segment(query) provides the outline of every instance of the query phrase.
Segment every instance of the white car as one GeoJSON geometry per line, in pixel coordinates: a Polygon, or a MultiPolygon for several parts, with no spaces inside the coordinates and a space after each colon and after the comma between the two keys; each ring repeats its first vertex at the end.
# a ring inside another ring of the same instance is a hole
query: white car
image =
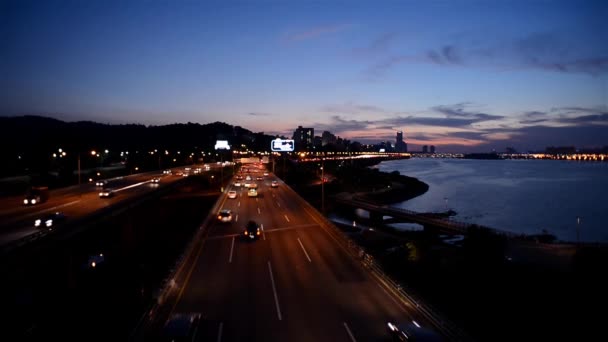
{"type": "Polygon", "coordinates": [[[220,211],[218,215],[218,219],[222,222],[231,222],[232,220],[232,213],[231,211],[227,209],[224,209],[220,211]]]}
{"type": "Polygon", "coordinates": [[[255,188],[250,188],[248,191],[248,197],[257,197],[258,195],[257,189],[255,188]]]}
{"type": "Polygon", "coordinates": [[[275,180],[271,182],[271,187],[275,188],[278,187],[278,182],[275,180]]]}
{"type": "Polygon", "coordinates": [[[242,183],[241,185],[241,182],[235,182],[234,185],[236,187],[241,187],[242,183]]]}
{"type": "Polygon", "coordinates": [[[269,176],[268,172],[264,172],[263,175],[264,176],[266,177],[269,176]]]}
{"type": "Polygon", "coordinates": [[[233,199],[237,197],[237,192],[235,190],[231,190],[229,191],[228,192],[228,198],[233,199]]]}

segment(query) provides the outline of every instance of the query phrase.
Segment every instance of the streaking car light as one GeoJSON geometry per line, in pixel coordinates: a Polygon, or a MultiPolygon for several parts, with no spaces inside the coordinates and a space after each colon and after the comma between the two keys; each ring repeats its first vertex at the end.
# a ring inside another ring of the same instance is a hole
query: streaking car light
{"type": "Polygon", "coordinates": [[[390,322],[388,324],[389,329],[391,329],[391,331],[396,331],[398,330],[397,327],[390,322]]]}
{"type": "Polygon", "coordinates": [[[47,227],[51,227],[53,223],[53,221],[54,220],[50,219],[45,222],[47,227]]]}
{"type": "Polygon", "coordinates": [[[36,227],[40,226],[41,222],[41,221],[42,220],[39,219],[35,220],[35,225],[36,227]]]}
{"type": "Polygon", "coordinates": [[[413,323],[416,327],[421,328],[421,327],[417,322],[413,320],[413,323]]]}

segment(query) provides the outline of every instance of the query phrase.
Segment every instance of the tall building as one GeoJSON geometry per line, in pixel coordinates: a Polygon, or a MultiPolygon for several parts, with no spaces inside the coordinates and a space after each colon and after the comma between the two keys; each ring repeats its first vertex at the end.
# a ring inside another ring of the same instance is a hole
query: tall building
{"type": "Polygon", "coordinates": [[[428,153],[428,145],[423,145],[422,149],[422,153],[428,153]]]}
{"type": "Polygon", "coordinates": [[[436,146],[432,145],[430,147],[430,153],[434,154],[435,152],[435,147],[436,146]]]}
{"type": "Polygon", "coordinates": [[[403,139],[403,133],[402,131],[398,131],[396,136],[395,151],[398,152],[407,152],[407,145],[403,139]]]}
{"type": "Polygon", "coordinates": [[[293,135],[293,139],[295,143],[295,148],[299,151],[312,149],[314,141],[314,128],[303,128],[302,126],[298,126],[293,135]]]}
{"type": "Polygon", "coordinates": [[[335,135],[328,131],[324,131],[322,134],[321,138],[322,140],[322,146],[325,146],[329,144],[335,144],[337,139],[335,135]]]}

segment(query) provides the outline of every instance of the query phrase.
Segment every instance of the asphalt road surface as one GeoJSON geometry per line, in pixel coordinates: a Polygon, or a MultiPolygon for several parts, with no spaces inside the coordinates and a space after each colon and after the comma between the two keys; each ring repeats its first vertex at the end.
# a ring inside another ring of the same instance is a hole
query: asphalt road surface
{"type": "Polygon", "coordinates": [[[238,197],[230,200],[225,194],[220,199],[222,209],[230,209],[233,213],[232,222],[222,222],[216,219],[209,228],[209,233],[201,248],[195,251],[197,258],[189,272],[172,313],[201,313],[204,318],[197,331],[195,340],[206,341],[389,341],[387,322],[410,322],[415,319],[421,325],[429,325],[416,311],[394,297],[339,245],[303,203],[303,199],[281,182],[277,188],[270,188],[271,181],[277,179],[271,174],[260,181],[255,181],[258,185],[259,197],[248,197],[245,188],[231,186],[227,189],[237,189],[238,197]],[[263,227],[262,235],[257,241],[247,241],[243,235],[244,227],[248,220],[254,220],[263,227]]]}

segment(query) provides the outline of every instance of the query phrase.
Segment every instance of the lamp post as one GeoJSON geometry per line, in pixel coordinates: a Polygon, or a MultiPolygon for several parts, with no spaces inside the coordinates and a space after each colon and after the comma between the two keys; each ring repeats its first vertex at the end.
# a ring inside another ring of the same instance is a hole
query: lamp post
{"type": "Polygon", "coordinates": [[[580,243],[580,229],[581,217],[579,216],[576,217],[577,223],[577,243],[580,243]]]}
{"type": "Polygon", "coordinates": [[[324,175],[324,158],[322,158],[321,175],[321,180],[322,184],[321,189],[322,189],[321,196],[321,205],[322,213],[324,213],[324,182],[325,184],[324,175]]]}

